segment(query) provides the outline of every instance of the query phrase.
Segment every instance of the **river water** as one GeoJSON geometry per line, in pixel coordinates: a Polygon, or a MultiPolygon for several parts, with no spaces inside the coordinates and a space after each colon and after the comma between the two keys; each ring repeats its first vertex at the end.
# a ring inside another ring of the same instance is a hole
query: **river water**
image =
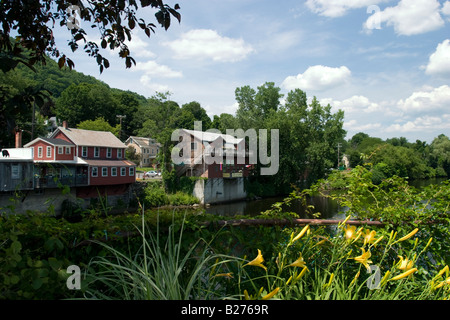
{"type": "MultiPolygon", "coordinates": [[[[262,212],[271,209],[271,207],[274,203],[283,201],[284,197],[273,197],[258,200],[244,201],[240,201],[222,204],[212,205],[206,208],[205,209],[206,213],[211,214],[225,216],[245,215],[254,216],[258,215],[262,212]]],[[[314,196],[308,199],[308,204],[314,205],[315,209],[315,212],[320,212],[321,214],[320,218],[324,219],[341,218],[345,217],[345,208],[341,207],[337,202],[331,199],[320,196],[314,196]]],[[[284,207],[286,211],[294,212],[299,214],[300,218],[313,218],[305,214],[305,208],[299,200],[293,202],[290,207],[284,207]]],[[[435,178],[437,179],[416,180],[410,181],[410,185],[417,188],[423,187],[432,184],[438,184],[446,180],[445,178],[435,178]]]]}

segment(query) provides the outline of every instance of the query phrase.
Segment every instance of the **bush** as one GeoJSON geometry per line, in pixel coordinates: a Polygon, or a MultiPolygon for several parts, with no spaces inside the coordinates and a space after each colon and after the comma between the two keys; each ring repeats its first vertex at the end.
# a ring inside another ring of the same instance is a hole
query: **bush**
{"type": "Polygon", "coordinates": [[[169,204],[177,206],[178,205],[191,205],[199,203],[199,200],[195,197],[189,194],[181,192],[175,192],[177,193],[168,195],[168,200],[169,204]]]}
{"type": "Polygon", "coordinates": [[[157,207],[166,205],[170,202],[169,201],[168,197],[164,189],[161,184],[157,181],[154,182],[150,183],[149,183],[146,188],[144,192],[145,196],[144,201],[145,207],[157,207]]]}

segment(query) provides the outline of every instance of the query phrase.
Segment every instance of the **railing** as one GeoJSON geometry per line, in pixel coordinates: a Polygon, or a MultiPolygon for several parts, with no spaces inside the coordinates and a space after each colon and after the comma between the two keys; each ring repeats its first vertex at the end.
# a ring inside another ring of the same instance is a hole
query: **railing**
{"type": "Polygon", "coordinates": [[[36,177],[35,180],[35,184],[36,188],[56,188],[60,186],[60,185],[72,187],[77,186],[88,186],[88,176],[79,174],[80,175],[66,176],[60,177],[56,176],[52,176],[36,177]]]}

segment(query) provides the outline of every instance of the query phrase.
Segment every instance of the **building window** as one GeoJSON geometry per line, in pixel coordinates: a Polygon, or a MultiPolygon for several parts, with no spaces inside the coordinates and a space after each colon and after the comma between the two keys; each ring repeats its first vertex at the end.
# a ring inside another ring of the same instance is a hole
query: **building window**
{"type": "Polygon", "coordinates": [[[82,157],[87,157],[87,150],[88,150],[86,146],[83,146],[82,149],[82,157]]]}
{"type": "Polygon", "coordinates": [[[21,166],[19,165],[12,165],[11,168],[11,179],[20,179],[21,173],[21,166]]]}
{"type": "Polygon", "coordinates": [[[108,175],[108,167],[102,167],[102,177],[107,177],[108,175]]]}
{"type": "Polygon", "coordinates": [[[38,147],[38,158],[42,158],[43,154],[43,147],[38,147]]]}
{"type": "Polygon", "coordinates": [[[117,158],[120,159],[122,158],[122,149],[117,149],[117,158]]]}
{"type": "Polygon", "coordinates": [[[66,147],[65,149],[65,153],[68,154],[70,154],[70,147],[66,147]]]}
{"type": "Polygon", "coordinates": [[[111,176],[117,176],[117,168],[116,167],[112,167],[111,170],[111,176]]]}
{"type": "Polygon", "coordinates": [[[94,147],[94,157],[98,158],[100,155],[100,148],[98,147],[94,147]]]}
{"type": "Polygon", "coordinates": [[[98,177],[98,167],[92,167],[92,177],[98,177]]]}
{"type": "Polygon", "coordinates": [[[63,154],[63,147],[59,146],[58,149],[58,154],[63,154]]]}
{"type": "Polygon", "coordinates": [[[107,158],[111,158],[112,156],[112,148],[107,148],[107,158]]]}
{"type": "Polygon", "coordinates": [[[120,168],[121,176],[126,176],[126,168],[125,167],[122,167],[120,168]]]}
{"type": "Polygon", "coordinates": [[[134,167],[130,167],[129,170],[129,176],[134,176],[134,167]]]}
{"type": "Polygon", "coordinates": [[[49,159],[51,156],[51,152],[52,154],[51,149],[51,148],[52,147],[48,146],[46,148],[46,155],[49,159]]]}

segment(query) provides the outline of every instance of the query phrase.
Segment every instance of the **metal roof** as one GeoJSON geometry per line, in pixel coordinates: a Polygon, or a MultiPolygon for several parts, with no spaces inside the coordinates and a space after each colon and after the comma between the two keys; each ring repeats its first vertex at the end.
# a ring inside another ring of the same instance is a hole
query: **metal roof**
{"type": "Polygon", "coordinates": [[[126,148],[125,144],[120,141],[113,133],[106,131],[99,131],[79,129],[59,127],[52,135],[51,138],[53,138],[60,131],[70,139],[75,145],[80,146],[96,146],[101,147],[122,148],[126,148]]]}

